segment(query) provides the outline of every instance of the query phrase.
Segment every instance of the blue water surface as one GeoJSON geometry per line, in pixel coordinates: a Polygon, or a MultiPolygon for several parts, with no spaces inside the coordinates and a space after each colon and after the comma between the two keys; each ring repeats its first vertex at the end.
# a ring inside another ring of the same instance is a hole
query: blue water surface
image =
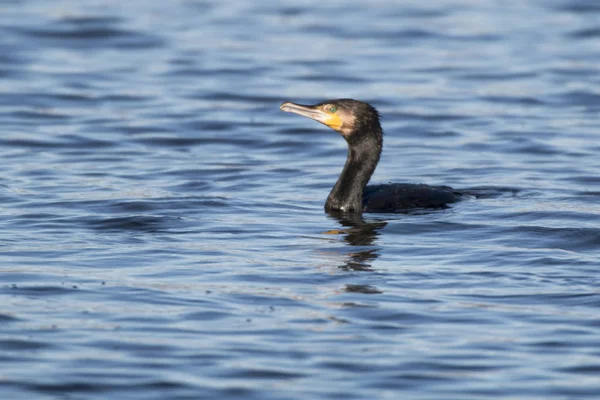
{"type": "Polygon", "coordinates": [[[589,0],[471,1],[467,0],[401,1],[284,0],[279,2],[233,1],[0,0],[0,399],[293,399],[598,399],[600,389],[600,6],[589,0]],[[348,96],[373,103],[384,117],[385,149],[372,182],[413,182],[448,185],[481,194],[443,210],[424,210],[403,214],[328,215],[322,206],[345,161],[346,147],[340,136],[315,122],[278,111],[282,100],[309,103],[348,96]]]}

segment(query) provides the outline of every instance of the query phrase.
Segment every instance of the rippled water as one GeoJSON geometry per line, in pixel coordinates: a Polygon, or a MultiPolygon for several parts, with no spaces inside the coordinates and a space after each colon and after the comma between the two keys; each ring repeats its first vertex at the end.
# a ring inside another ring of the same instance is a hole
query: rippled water
{"type": "Polygon", "coordinates": [[[1,0],[0,5],[0,224],[0,397],[4,399],[366,399],[597,398],[600,391],[600,57],[600,7],[591,1],[387,1],[211,1],[1,0]],[[327,215],[323,203],[344,162],[346,146],[337,134],[312,121],[278,111],[283,100],[311,103],[339,96],[371,101],[384,114],[385,150],[372,182],[419,182],[479,191],[483,195],[443,210],[403,214],[327,215]]]}

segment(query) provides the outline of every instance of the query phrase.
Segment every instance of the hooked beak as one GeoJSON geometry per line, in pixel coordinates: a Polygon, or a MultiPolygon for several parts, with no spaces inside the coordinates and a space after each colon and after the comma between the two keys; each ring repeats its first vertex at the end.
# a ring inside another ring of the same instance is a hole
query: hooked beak
{"type": "Polygon", "coordinates": [[[322,110],[311,106],[303,105],[290,102],[285,102],[281,104],[280,108],[282,111],[294,113],[317,121],[327,125],[327,120],[330,116],[322,110]]]}
{"type": "Polygon", "coordinates": [[[302,105],[290,102],[284,102],[280,107],[281,111],[290,112],[303,116],[304,116],[319,122],[340,133],[343,134],[343,122],[339,114],[334,112],[328,112],[324,110],[323,106],[319,105],[312,106],[302,105]]]}

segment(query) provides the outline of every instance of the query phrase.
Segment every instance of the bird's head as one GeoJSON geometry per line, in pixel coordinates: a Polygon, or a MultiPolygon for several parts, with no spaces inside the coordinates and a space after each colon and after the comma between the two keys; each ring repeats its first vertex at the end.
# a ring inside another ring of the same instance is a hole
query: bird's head
{"type": "Polygon", "coordinates": [[[348,141],[359,132],[370,132],[377,131],[381,135],[381,130],[378,111],[368,103],[351,99],[336,99],[324,101],[314,105],[303,105],[290,102],[285,102],[279,107],[282,111],[295,113],[315,120],[325,125],[338,132],[348,141]]]}

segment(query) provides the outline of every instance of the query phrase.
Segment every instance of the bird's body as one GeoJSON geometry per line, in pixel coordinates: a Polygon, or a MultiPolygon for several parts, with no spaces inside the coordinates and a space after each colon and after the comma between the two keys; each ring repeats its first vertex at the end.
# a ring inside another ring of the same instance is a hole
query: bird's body
{"type": "Polygon", "coordinates": [[[460,200],[462,195],[448,186],[431,186],[419,184],[395,183],[367,186],[380,158],[383,142],[383,131],[381,127],[377,110],[367,103],[351,99],[336,99],[309,106],[286,102],[281,105],[281,110],[305,116],[322,123],[339,132],[345,139],[348,145],[348,154],[346,162],[337,182],[328,196],[325,206],[326,211],[359,212],[397,212],[417,208],[444,208],[449,204],[460,200]]]}
{"type": "Polygon", "coordinates": [[[423,184],[401,183],[391,183],[366,186],[363,192],[363,212],[402,212],[400,211],[416,208],[445,208],[449,204],[457,201],[462,197],[461,193],[447,186],[431,186],[423,184]]]}

